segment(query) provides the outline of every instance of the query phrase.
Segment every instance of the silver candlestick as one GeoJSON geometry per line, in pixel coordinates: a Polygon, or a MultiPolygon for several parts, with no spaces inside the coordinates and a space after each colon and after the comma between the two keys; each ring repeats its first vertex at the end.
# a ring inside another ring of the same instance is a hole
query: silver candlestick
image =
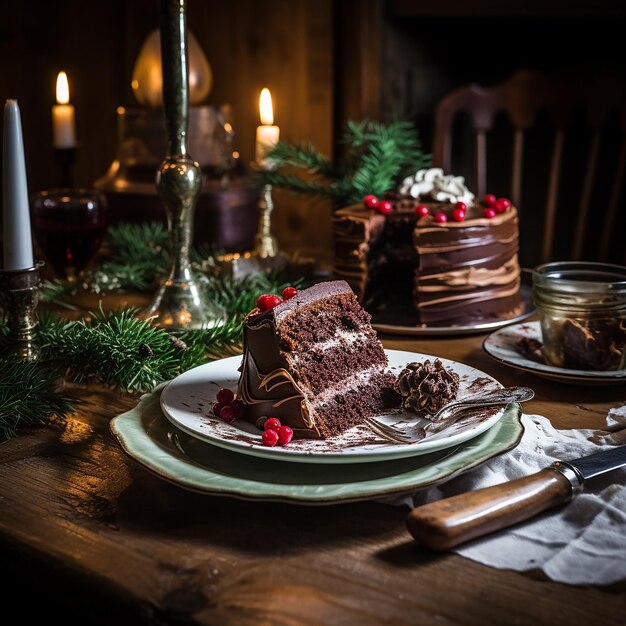
{"type": "Polygon", "coordinates": [[[167,212],[169,242],[172,265],[168,278],[161,284],[151,305],[145,314],[155,325],[175,329],[205,328],[218,325],[225,317],[224,311],[205,294],[192,274],[189,257],[193,231],[193,214],[200,190],[202,174],[200,167],[187,152],[189,93],[186,16],[186,0],[161,0],[161,44],[163,76],[163,102],[168,143],[168,153],[157,174],[157,189],[167,212]]]}
{"type": "Polygon", "coordinates": [[[37,325],[36,314],[36,308],[39,300],[40,280],[39,269],[44,263],[39,261],[34,267],[16,270],[0,270],[0,298],[7,317],[7,323],[9,330],[8,340],[10,344],[10,352],[20,359],[30,361],[36,361],[39,357],[39,351],[33,342],[35,330],[37,325]]]}

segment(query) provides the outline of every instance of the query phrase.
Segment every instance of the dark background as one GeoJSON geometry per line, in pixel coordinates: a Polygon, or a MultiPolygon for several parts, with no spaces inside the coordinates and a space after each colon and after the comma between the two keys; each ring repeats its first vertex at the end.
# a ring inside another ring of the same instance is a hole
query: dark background
{"type": "MultiPolygon", "coordinates": [[[[472,81],[489,87],[521,68],[557,71],[574,67],[608,69],[624,75],[624,2],[605,0],[544,2],[533,0],[501,2],[450,0],[436,2],[389,0],[234,0],[227,2],[188,0],[188,24],[211,62],[214,80],[207,104],[231,103],[235,117],[235,145],[244,167],[253,159],[260,88],[271,87],[277,124],[281,127],[281,140],[309,140],[328,155],[337,149],[338,132],[348,119],[408,117],[416,121],[426,148],[431,149],[433,111],[438,100],[452,89],[472,81]]],[[[105,174],[117,151],[117,106],[136,107],[130,84],[133,66],[145,37],[159,25],[158,0],[57,1],[3,2],[0,24],[0,93],[4,99],[17,98],[21,108],[30,192],[57,185],[60,173],[52,149],[51,108],[55,100],[55,82],[59,69],[68,72],[72,104],[76,106],[77,133],[80,144],[74,171],[76,185],[88,186],[105,174]]],[[[283,248],[314,252],[322,260],[330,258],[330,207],[317,200],[277,194],[275,227],[283,248]]]]}

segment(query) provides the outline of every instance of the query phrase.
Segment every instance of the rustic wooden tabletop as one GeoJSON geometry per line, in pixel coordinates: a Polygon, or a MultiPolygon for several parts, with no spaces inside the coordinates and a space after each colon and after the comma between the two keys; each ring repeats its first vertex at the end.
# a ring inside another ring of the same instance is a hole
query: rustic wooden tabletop
{"type": "MultiPolygon", "coordinates": [[[[81,407],[65,424],[26,430],[0,447],[0,567],[6,599],[19,592],[30,600],[20,603],[21,619],[61,616],[65,623],[98,624],[124,623],[273,624],[546,624],[626,624],[626,584],[609,587],[572,587],[548,581],[543,575],[493,569],[450,553],[431,553],[419,547],[404,528],[407,509],[370,502],[311,507],[195,494],[157,477],[126,456],[109,431],[110,418],[132,407],[138,399],[97,387],[73,387],[69,390],[81,407]]],[[[526,412],[548,416],[557,427],[601,427],[608,409],[626,400],[626,386],[572,386],[542,379],[496,363],[481,348],[485,335],[457,337],[382,337],[386,347],[443,356],[472,365],[496,377],[504,384],[533,386],[537,398],[523,406],[526,412]]]]}

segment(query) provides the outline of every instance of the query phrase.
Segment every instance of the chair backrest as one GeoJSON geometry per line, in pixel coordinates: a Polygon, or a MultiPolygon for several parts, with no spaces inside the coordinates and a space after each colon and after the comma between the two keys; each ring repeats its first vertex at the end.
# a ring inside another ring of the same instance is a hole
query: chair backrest
{"type": "Polygon", "coordinates": [[[510,168],[500,194],[509,196],[520,212],[521,253],[522,262],[527,265],[553,260],[591,260],[626,263],[626,217],[623,182],[626,165],[626,87],[623,77],[574,74],[555,77],[524,70],[514,74],[505,82],[492,88],[470,85],[456,89],[441,100],[436,109],[433,162],[447,172],[467,175],[479,196],[492,191],[492,172],[510,168]],[[460,117],[465,119],[465,135],[473,135],[471,153],[461,166],[454,164],[460,117]],[[501,125],[502,113],[508,119],[506,137],[508,156],[502,157],[502,151],[494,162],[490,154],[491,136],[501,125]],[[524,247],[533,238],[534,251],[523,255],[524,247]],[[543,126],[542,140],[538,143],[537,126],[543,126]],[[524,239],[524,223],[529,227],[524,239]]]}

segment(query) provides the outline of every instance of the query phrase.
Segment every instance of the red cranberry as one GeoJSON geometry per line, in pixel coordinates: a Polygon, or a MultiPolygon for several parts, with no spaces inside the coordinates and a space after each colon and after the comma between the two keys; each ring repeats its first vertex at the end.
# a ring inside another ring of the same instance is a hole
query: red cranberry
{"type": "Polygon", "coordinates": [[[277,295],[271,294],[262,294],[257,300],[257,307],[262,311],[266,311],[271,309],[281,303],[281,299],[277,295]]]}
{"type": "Polygon", "coordinates": [[[427,206],[423,205],[418,205],[415,209],[415,213],[417,214],[418,218],[419,219],[420,219],[428,215],[430,211],[429,210],[427,206]]]}
{"type": "Polygon", "coordinates": [[[488,207],[493,207],[496,201],[496,196],[493,194],[486,194],[483,198],[482,203],[488,207]]]}
{"type": "Polygon", "coordinates": [[[483,212],[484,217],[491,219],[495,217],[496,213],[496,211],[492,208],[485,208],[483,212]]]}
{"type": "Polygon", "coordinates": [[[444,213],[439,212],[434,215],[434,220],[438,223],[442,223],[440,224],[446,223],[448,218],[447,217],[445,213],[444,213]]]}
{"type": "Polygon", "coordinates": [[[459,222],[464,221],[466,213],[465,210],[463,210],[459,208],[455,208],[452,213],[452,216],[453,220],[459,222]]]}
{"type": "Polygon", "coordinates": [[[287,300],[292,298],[296,296],[298,292],[298,291],[295,287],[289,286],[282,291],[283,300],[287,300]]]}
{"type": "Polygon", "coordinates": [[[274,447],[278,443],[279,435],[277,431],[272,429],[269,429],[262,432],[262,441],[263,445],[270,447],[274,447]]]}
{"type": "Polygon", "coordinates": [[[223,388],[219,390],[216,397],[218,402],[222,404],[231,404],[235,398],[233,391],[227,388],[223,388]]]}
{"type": "Polygon", "coordinates": [[[220,412],[224,405],[218,402],[219,403],[215,403],[212,408],[214,415],[216,415],[218,417],[220,416],[220,412]]]}
{"type": "Polygon", "coordinates": [[[390,190],[385,192],[385,199],[392,200],[396,199],[396,192],[390,190]]]}
{"type": "Polygon", "coordinates": [[[378,208],[378,212],[384,215],[389,215],[393,210],[393,205],[391,201],[387,200],[384,200],[379,203],[378,208]]]}
{"type": "Polygon", "coordinates": [[[234,415],[235,419],[241,419],[245,416],[246,410],[246,405],[240,400],[235,400],[231,405],[234,411],[234,415]]]}
{"type": "Polygon", "coordinates": [[[281,421],[274,417],[270,417],[265,421],[264,425],[264,429],[267,430],[269,429],[279,431],[277,430],[281,428],[281,421]]]}
{"type": "Polygon", "coordinates": [[[455,204],[455,209],[457,209],[462,211],[465,213],[467,210],[467,206],[465,202],[459,201],[455,204]]]}
{"type": "Polygon", "coordinates": [[[281,426],[278,431],[278,439],[281,445],[284,446],[288,444],[292,440],[293,436],[293,431],[291,427],[287,426],[281,426]]]}
{"type": "Polygon", "coordinates": [[[378,208],[380,202],[378,198],[374,195],[370,194],[365,196],[363,200],[365,207],[369,209],[374,210],[378,208]]]}
{"type": "Polygon", "coordinates": [[[495,203],[494,207],[496,212],[499,213],[504,213],[506,210],[510,208],[511,204],[510,200],[506,198],[498,198],[495,203]]]}
{"type": "Polygon", "coordinates": [[[235,408],[231,405],[226,405],[221,408],[219,417],[224,421],[227,422],[232,422],[235,418],[235,408]]]}

